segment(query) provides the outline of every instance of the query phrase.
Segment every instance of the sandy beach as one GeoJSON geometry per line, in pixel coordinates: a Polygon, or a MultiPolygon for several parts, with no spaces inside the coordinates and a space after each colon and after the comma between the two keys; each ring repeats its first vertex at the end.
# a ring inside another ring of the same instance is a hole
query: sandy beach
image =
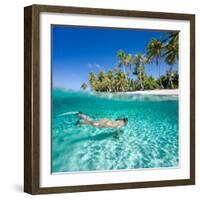
{"type": "Polygon", "coordinates": [[[142,94],[146,95],[144,94],[160,95],[177,95],[179,94],[179,90],[177,89],[159,89],[157,90],[150,90],[140,91],[126,92],[128,94],[142,94]]]}
{"type": "Polygon", "coordinates": [[[168,96],[169,98],[171,97],[175,97],[179,95],[179,90],[177,89],[158,89],[156,90],[147,90],[141,91],[123,92],[117,92],[113,93],[109,92],[91,92],[91,94],[97,95],[101,97],[113,98],[114,97],[132,97],[133,99],[139,96],[140,96],[140,98],[147,96],[152,97],[153,94],[153,97],[154,101],[157,96],[159,101],[160,99],[160,97],[164,97],[168,96]]]}

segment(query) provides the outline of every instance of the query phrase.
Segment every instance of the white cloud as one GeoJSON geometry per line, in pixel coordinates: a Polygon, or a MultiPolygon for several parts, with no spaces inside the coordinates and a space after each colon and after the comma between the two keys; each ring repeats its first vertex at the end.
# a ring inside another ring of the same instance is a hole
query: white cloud
{"type": "Polygon", "coordinates": [[[90,64],[87,64],[88,69],[91,70],[93,69],[93,65],[89,63],[90,64]]]}
{"type": "Polygon", "coordinates": [[[95,64],[95,65],[98,70],[102,70],[104,68],[99,64],[95,64]]]}
{"type": "Polygon", "coordinates": [[[99,70],[103,70],[103,67],[99,64],[95,63],[95,64],[88,63],[90,64],[87,64],[88,69],[91,70],[95,70],[95,68],[99,70]]]}

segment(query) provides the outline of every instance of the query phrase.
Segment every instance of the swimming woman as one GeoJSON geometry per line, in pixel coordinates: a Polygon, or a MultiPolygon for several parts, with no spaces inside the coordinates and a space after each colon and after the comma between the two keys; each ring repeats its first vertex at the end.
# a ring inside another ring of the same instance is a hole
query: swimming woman
{"type": "Polygon", "coordinates": [[[117,133],[117,137],[119,137],[120,133],[120,128],[121,128],[127,125],[128,121],[128,118],[121,118],[114,120],[112,120],[105,118],[98,120],[94,120],[88,116],[80,112],[79,111],[78,116],[83,119],[83,121],[79,121],[78,124],[81,125],[87,124],[92,126],[96,128],[115,128],[117,133]]]}

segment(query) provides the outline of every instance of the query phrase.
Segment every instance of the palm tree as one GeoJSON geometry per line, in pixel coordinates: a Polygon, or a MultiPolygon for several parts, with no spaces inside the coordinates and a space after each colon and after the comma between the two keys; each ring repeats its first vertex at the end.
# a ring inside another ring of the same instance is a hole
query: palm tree
{"type": "Polygon", "coordinates": [[[178,39],[179,35],[178,32],[171,32],[167,34],[167,39],[164,41],[166,42],[165,46],[164,51],[165,62],[169,65],[168,73],[169,77],[169,83],[171,86],[171,88],[174,88],[173,81],[173,66],[176,62],[177,63],[179,55],[179,47],[178,43],[179,37],[178,39]]]}
{"type": "Polygon", "coordinates": [[[119,52],[117,53],[117,57],[119,60],[118,65],[121,69],[122,67],[125,74],[126,74],[125,64],[125,60],[126,54],[124,51],[125,50],[119,50],[119,52]]]}
{"type": "Polygon", "coordinates": [[[124,62],[126,67],[129,67],[129,71],[127,72],[127,76],[129,79],[130,81],[130,76],[132,68],[134,56],[131,54],[127,54],[125,57],[125,58],[124,62]]]}
{"type": "Polygon", "coordinates": [[[82,83],[81,88],[84,90],[88,89],[87,88],[87,84],[86,83],[82,83]]]}
{"type": "Polygon", "coordinates": [[[104,72],[105,71],[100,71],[99,75],[98,76],[99,87],[100,91],[109,91],[109,80],[107,76],[104,72]]]}
{"type": "Polygon", "coordinates": [[[123,92],[128,90],[128,81],[126,77],[126,75],[123,71],[119,70],[117,70],[115,76],[114,83],[115,91],[119,91],[117,92],[121,91],[123,92]]]}
{"type": "Polygon", "coordinates": [[[98,81],[96,75],[95,76],[94,72],[90,72],[89,75],[89,81],[90,87],[92,91],[97,91],[97,87],[98,81]]]}
{"type": "Polygon", "coordinates": [[[129,79],[128,81],[130,82],[130,76],[132,68],[133,62],[133,55],[131,54],[126,54],[124,50],[119,50],[117,54],[118,60],[119,58],[118,67],[122,68],[125,75],[126,79],[129,79]],[[126,68],[128,68],[128,71],[126,71],[126,68]]]}
{"type": "Polygon", "coordinates": [[[136,53],[138,54],[135,54],[133,63],[136,65],[135,69],[133,73],[133,74],[138,76],[139,81],[141,90],[144,90],[143,77],[145,73],[145,65],[147,61],[147,58],[143,55],[140,53],[136,53]]]}
{"type": "Polygon", "coordinates": [[[147,53],[148,59],[150,62],[154,62],[155,61],[157,66],[158,66],[159,75],[160,83],[160,88],[164,88],[162,84],[161,77],[160,79],[161,75],[161,71],[160,66],[163,50],[163,45],[162,41],[161,41],[157,39],[152,39],[148,45],[147,48],[147,53]]]}
{"type": "Polygon", "coordinates": [[[110,69],[107,73],[107,76],[109,84],[109,91],[112,92],[113,90],[113,89],[114,75],[112,71],[110,69]]]}

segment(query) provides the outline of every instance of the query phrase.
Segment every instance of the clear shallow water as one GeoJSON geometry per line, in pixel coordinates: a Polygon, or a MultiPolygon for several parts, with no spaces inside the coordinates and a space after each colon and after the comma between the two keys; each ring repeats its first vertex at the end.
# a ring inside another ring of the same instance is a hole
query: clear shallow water
{"type": "Polygon", "coordinates": [[[52,172],[72,172],[83,171],[106,170],[136,169],[145,168],[177,167],[179,163],[179,146],[178,123],[178,97],[174,96],[138,95],[121,95],[91,94],[80,92],[75,92],[58,89],[52,89],[53,104],[52,121],[52,172]],[[96,129],[86,125],[77,127],[76,122],[80,119],[77,115],[67,112],[76,112],[80,111],[95,119],[106,118],[115,119],[121,117],[128,117],[129,120],[128,125],[121,130],[120,139],[116,138],[116,133],[114,129],[96,129]]]}

